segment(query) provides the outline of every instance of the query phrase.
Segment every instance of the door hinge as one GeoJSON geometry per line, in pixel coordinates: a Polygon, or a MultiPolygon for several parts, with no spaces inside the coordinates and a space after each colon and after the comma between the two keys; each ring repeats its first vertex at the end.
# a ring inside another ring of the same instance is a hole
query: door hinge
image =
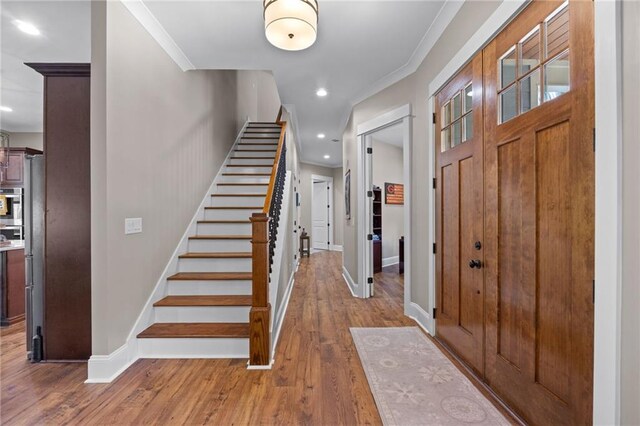
{"type": "Polygon", "coordinates": [[[330,207],[330,205],[327,205],[328,210],[330,207]]]}
{"type": "Polygon", "coordinates": [[[592,287],[592,303],[595,304],[595,280],[593,280],[592,287]]]}
{"type": "Polygon", "coordinates": [[[373,284],[373,278],[371,277],[370,276],[367,280],[368,284],[373,284]]]}
{"type": "Polygon", "coordinates": [[[435,178],[434,177],[432,183],[433,189],[436,189],[437,187],[437,179],[435,178]]]}
{"type": "Polygon", "coordinates": [[[596,149],[596,130],[597,129],[593,128],[593,150],[595,153],[596,149]]]}
{"type": "Polygon", "coordinates": [[[433,243],[433,254],[436,254],[437,252],[437,247],[436,243],[433,243]]]}
{"type": "Polygon", "coordinates": [[[373,236],[372,234],[368,234],[367,236],[367,240],[371,241],[373,240],[373,236]]]}
{"type": "Polygon", "coordinates": [[[434,320],[435,319],[437,318],[437,308],[433,308],[432,315],[434,320]]]}
{"type": "Polygon", "coordinates": [[[372,198],[373,196],[373,191],[367,191],[367,196],[368,198],[372,198]]]}
{"type": "Polygon", "coordinates": [[[433,113],[432,116],[432,123],[435,124],[436,124],[437,120],[436,122],[436,113],[433,113]]]}
{"type": "Polygon", "coordinates": [[[370,147],[368,147],[367,150],[367,154],[371,154],[373,153],[373,149],[370,147]]]}
{"type": "Polygon", "coordinates": [[[327,190],[330,190],[330,187],[327,187],[327,190]]]}

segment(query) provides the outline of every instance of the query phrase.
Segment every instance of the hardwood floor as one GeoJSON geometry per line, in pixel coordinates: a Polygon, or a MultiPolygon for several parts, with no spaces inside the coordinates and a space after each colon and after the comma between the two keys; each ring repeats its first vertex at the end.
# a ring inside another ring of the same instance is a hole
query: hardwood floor
{"type": "Polygon", "coordinates": [[[29,364],[24,357],[24,324],[17,324],[2,330],[0,373],[1,383],[0,424],[140,424],[145,423],[168,424],[321,424],[326,425],[349,424],[381,424],[378,413],[349,331],[349,327],[414,326],[415,322],[403,316],[402,286],[395,273],[381,273],[376,276],[376,296],[368,300],[355,299],[351,296],[341,275],[341,257],[338,253],[322,252],[302,260],[283,327],[273,369],[269,371],[248,371],[245,360],[140,360],[111,384],[85,384],[86,364],[29,364]]]}

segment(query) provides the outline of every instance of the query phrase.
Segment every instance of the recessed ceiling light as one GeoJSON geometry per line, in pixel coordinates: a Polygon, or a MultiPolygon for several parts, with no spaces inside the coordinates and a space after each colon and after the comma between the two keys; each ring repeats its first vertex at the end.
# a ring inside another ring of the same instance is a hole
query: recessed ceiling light
{"type": "Polygon", "coordinates": [[[40,33],[39,29],[32,24],[24,21],[18,20],[14,20],[13,22],[21,31],[30,35],[40,35],[40,33]]]}
{"type": "Polygon", "coordinates": [[[13,110],[12,108],[5,106],[0,106],[0,111],[7,112],[12,112],[13,110]]]}
{"type": "Polygon", "coordinates": [[[321,133],[316,136],[320,139],[324,139],[326,136],[325,134],[321,133]]]}
{"type": "Polygon", "coordinates": [[[330,155],[324,155],[324,159],[330,159],[330,155]]]}
{"type": "Polygon", "coordinates": [[[324,97],[328,95],[327,89],[321,88],[317,90],[316,94],[320,97],[324,97]]]}

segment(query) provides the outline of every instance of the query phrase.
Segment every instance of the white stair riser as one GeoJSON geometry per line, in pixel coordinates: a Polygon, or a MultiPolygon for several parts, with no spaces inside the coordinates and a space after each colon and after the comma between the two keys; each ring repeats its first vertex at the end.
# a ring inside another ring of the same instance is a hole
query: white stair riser
{"type": "Polygon", "coordinates": [[[179,272],[251,272],[251,258],[235,258],[213,259],[206,259],[200,258],[196,259],[188,258],[181,258],[178,262],[178,268],[179,272]]]}
{"type": "Polygon", "coordinates": [[[216,193],[219,194],[266,194],[268,189],[268,185],[231,185],[218,185],[216,188],[216,193]]]}
{"type": "Polygon", "coordinates": [[[243,165],[262,165],[270,167],[273,166],[274,160],[275,159],[266,157],[264,159],[248,158],[244,159],[238,158],[234,158],[230,159],[229,164],[236,165],[234,164],[243,165]]]}
{"type": "Polygon", "coordinates": [[[251,251],[251,244],[250,240],[190,240],[188,246],[190,252],[247,252],[251,251]]]}
{"type": "Polygon", "coordinates": [[[218,323],[222,322],[237,323],[248,322],[250,307],[246,306],[209,306],[205,307],[154,307],[155,323],[218,323]]]}
{"type": "Polygon", "coordinates": [[[143,338],[137,340],[138,351],[140,358],[162,358],[177,359],[200,358],[248,358],[249,354],[249,338],[143,338]]]}
{"type": "Polygon", "coordinates": [[[252,231],[251,225],[250,223],[234,224],[205,224],[201,223],[197,225],[197,231],[198,235],[250,235],[252,231]]]}
{"type": "Polygon", "coordinates": [[[275,142],[279,141],[280,133],[275,133],[265,131],[262,129],[252,129],[250,133],[244,133],[242,139],[243,142],[248,141],[253,141],[255,140],[271,142],[271,141],[275,142]],[[259,137],[261,139],[255,139],[259,137]]]}
{"type": "MultiPolygon", "coordinates": [[[[269,183],[270,179],[270,175],[268,176],[226,176],[222,175],[220,182],[223,183],[243,183],[247,182],[256,183],[269,183]]],[[[234,172],[229,172],[232,173],[234,172]]]]}
{"type": "Polygon", "coordinates": [[[212,196],[210,206],[217,207],[260,207],[264,205],[265,200],[265,196],[251,197],[220,197],[212,196]]]}
{"type": "MultiPolygon", "coordinates": [[[[274,151],[259,151],[255,152],[239,151],[234,151],[233,156],[234,157],[263,157],[269,159],[273,162],[274,158],[275,158],[276,152],[274,151]]],[[[260,150],[260,148],[257,149],[260,150]]],[[[236,159],[231,159],[234,160],[236,159]]]]}
{"type": "Polygon", "coordinates": [[[230,173],[270,173],[272,172],[272,168],[271,166],[269,167],[225,167],[225,172],[230,173]]]}
{"type": "MultiPolygon", "coordinates": [[[[236,146],[236,149],[249,151],[260,150],[271,150],[272,152],[277,151],[277,145],[269,141],[260,141],[256,142],[248,141],[240,143],[236,146]]],[[[275,152],[273,156],[275,157],[275,152]]]]}
{"type": "Polygon", "coordinates": [[[239,209],[206,209],[205,212],[205,220],[249,220],[253,213],[258,213],[262,211],[262,209],[257,210],[239,209]]]}
{"type": "Polygon", "coordinates": [[[168,283],[168,295],[248,295],[252,294],[252,282],[247,280],[201,281],[170,281],[168,283]]]}

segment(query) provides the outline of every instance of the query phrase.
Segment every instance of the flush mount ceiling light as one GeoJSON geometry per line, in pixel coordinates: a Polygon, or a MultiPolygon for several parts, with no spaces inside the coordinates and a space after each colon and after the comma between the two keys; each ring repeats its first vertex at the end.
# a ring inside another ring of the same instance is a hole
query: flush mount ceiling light
{"type": "Polygon", "coordinates": [[[266,37],[271,44],[281,49],[291,51],[296,51],[303,50],[311,46],[315,43],[317,36],[318,10],[317,0],[263,0],[265,27],[265,31],[266,37]]]}
{"type": "Polygon", "coordinates": [[[318,97],[324,97],[328,95],[328,93],[326,89],[322,88],[319,88],[316,93],[318,97]]]}
{"type": "Polygon", "coordinates": [[[30,35],[34,35],[35,36],[40,35],[40,32],[37,27],[36,27],[32,24],[24,21],[18,20],[14,20],[13,23],[21,31],[30,35]]]}
{"type": "Polygon", "coordinates": [[[325,138],[325,134],[321,133],[316,136],[320,139],[324,139],[325,138]]]}
{"type": "Polygon", "coordinates": [[[13,110],[12,108],[5,106],[0,106],[0,111],[5,112],[12,112],[13,110]]]}

